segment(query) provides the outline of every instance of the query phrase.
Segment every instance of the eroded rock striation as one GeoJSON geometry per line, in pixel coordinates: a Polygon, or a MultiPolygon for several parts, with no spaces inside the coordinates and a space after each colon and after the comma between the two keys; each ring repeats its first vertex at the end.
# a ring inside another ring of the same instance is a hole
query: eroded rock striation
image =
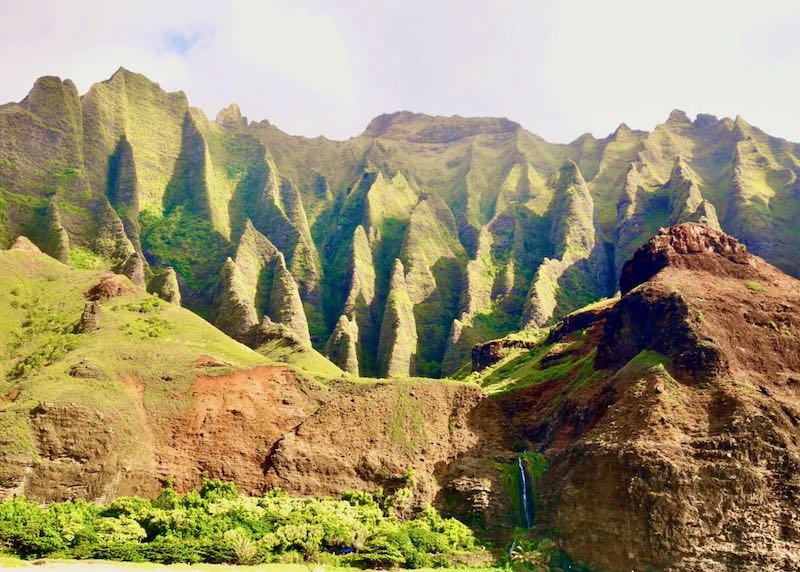
{"type": "Polygon", "coordinates": [[[396,258],[394,265],[390,288],[382,323],[379,346],[379,370],[384,377],[408,376],[414,371],[417,348],[417,333],[413,307],[409,294],[402,262],[396,258]]]}
{"type": "Polygon", "coordinates": [[[587,185],[576,163],[569,161],[561,168],[559,181],[555,193],[550,234],[553,245],[553,258],[546,258],[536,272],[523,310],[522,325],[536,327],[543,326],[554,317],[557,308],[584,305],[607,294],[608,268],[605,251],[598,242],[598,232],[594,220],[594,202],[587,185]],[[565,305],[558,299],[567,293],[575,298],[570,305],[565,305]]]}

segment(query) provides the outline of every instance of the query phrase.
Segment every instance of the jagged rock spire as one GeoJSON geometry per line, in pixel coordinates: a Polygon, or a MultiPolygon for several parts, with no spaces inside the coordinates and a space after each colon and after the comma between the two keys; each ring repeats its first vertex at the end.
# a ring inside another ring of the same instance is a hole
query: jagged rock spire
{"type": "Polygon", "coordinates": [[[417,354],[417,339],[416,322],[413,311],[413,306],[408,292],[403,264],[399,259],[395,259],[393,267],[388,296],[382,322],[378,353],[379,363],[379,370],[382,376],[391,377],[411,375],[415,370],[415,358],[417,354]]]}
{"type": "Polygon", "coordinates": [[[330,360],[344,371],[355,375],[359,375],[358,343],[359,345],[359,328],[355,318],[351,319],[344,314],[340,316],[328,341],[325,348],[325,354],[330,360]]]}
{"type": "Polygon", "coordinates": [[[177,274],[173,268],[169,267],[163,272],[157,275],[151,282],[149,289],[163,300],[177,305],[181,305],[181,293],[177,274]]]}
{"type": "Polygon", "coordinates": [[[212,321],[218,328],[230,336],[238,340],[246,340],[251,329],[258,324],[258,317],[253,300],[248,295],[249,288],[241,271],[233,260],[229,256],[223,265],[217,284],[212,321]]]}
{"type": "Polygon", "coordinates": [[[44,252],[54,258],[66,264],[69,260],[70,241],[67,232],[63,226],[59,209],[55,201],[51,200],[47,208],[41,246],[44,252]]]}

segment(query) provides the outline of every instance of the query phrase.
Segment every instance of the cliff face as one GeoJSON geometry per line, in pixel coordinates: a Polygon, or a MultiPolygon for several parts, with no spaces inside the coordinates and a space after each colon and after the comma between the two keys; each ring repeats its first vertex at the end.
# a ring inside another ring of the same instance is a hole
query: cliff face
{"type": "Polygon", "coordinates": [[[796,390],[800,368],[800,283],[751,254],[738,240],[698,224],[688,223],[665,229],[640,249],[622,269],[621,299],[570,317],[519,363],[532,365],[491,365],[482,382],[489,389],[510,371],[531,368],[500,400],[510,422],[530,445],[544,452],[551,463],[540,485],[539,526],[561,531],[564,549],[574,557],[611,570],[654,568],[672,570],[791,569],[798,567],[796,472],[799,462],[796,390]]]}
{"type": "Polygon", "coordinates": [[[468,362],[472,346],[526,327],[548,324],[596,298],[611,295],[624,262],[662,226],[693,220],[728,232],[786,272],[799,276],[795,222],[800,213],[797,145],[769,136],[742,120],[700,115],[694,121],[677,111],[648,134],[623,125],[605,139],[586,135],[567,145],[550,144],[507,119],[439,117],[403,112],[376,117],[361,135],[342,142],[289,136],[267,122],[247,122],[233,104],[212,121],[191,106],[183,93],[168,93],[143,76],[121,69],[80,97],[71,81],[42,77],[22,102],[0,106],[0,244],[7,246],[22,233],[62,260],[121,271],[140,284],[149,283],[171,267],[181,288],[181,304],[203,316],[218,315],[213,302],[230,294],[217,290],[228,257],[235,261],[243,237],[257,231],[279,251],[299,295],[299,306],[287,279],[283,279],[289,312],[264,306],[270,290],[257,284],[256,316],[290,324],[296,335],[323,351],[343,316],[358,323],[358,374],[380,375],[379,344],[395,258],[404,262],[417,333],[416,361],[411,373],[430,376],[450,375],[468,362]]]}

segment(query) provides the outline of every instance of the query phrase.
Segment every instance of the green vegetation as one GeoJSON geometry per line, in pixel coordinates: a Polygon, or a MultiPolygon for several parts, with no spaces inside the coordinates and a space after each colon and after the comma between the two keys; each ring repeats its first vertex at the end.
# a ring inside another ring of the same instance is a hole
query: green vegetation
{"type": "Polygon", "coordinates": [[[664,365],[668,366],[670,363],[670,358],[658,352],[651,350],[642,350],[625,365],[626,370],[631,371],[646,371],[646,370],[660,365],[664,365]]]}
{"type": "Polygon", "coordinates": [[[411,453],[417,451],[429,441],[425,429],[425,421],[414,401],[406,392],[400,390],[397,394],[395,406],[391,410],[391,416],[389,420],[389,435],[391,439],[411,453]]]}
{"type": "Polygon", "coordinates": [[[478,381],[487,392],[494,393],[513,391],[552,380],[568,379],[570,390],[583,388],[600,377],[593,365],[596,349],[586,352],[580,352],[582,342],[578,340],[539,345],[530,350],[517,350],[512,352],[496,366],[487,372],[477,376],[478,381]]]}
{"type": "Polygon", "coordinates": [[[10,303],[11,306],[25,312],[19,330],[13,331],[13,337],[7,348],[10,356],[16,362],[6,375],[10,379],[17,379],[45,366],[55,363],[78,346],[78,337],[72,333],[74,322],[63,312],[49,305],[36,294],[29,301],[22,295],[19,289],[12,289],[10,293],[13,297],[10,303]]]}
{"type": "Polygon", "coordinates": [[[510,552],[510,559],[515,570],[527,570],[533,572],[542,572],[551,570],[551,565],[556,548],[556,543],[547,538],[537,540],[535,539],[520,539],[515,542],[510,552]]]}
{"type": "Polygon", "coordinates": [[[122,309],[133,312],[144,313],[149,313],[154,312],[162,308],[164,304],[161,299],[153,295],[151,295],[143,300],[122,305],[114,306],[113,310],[118,310],[122,309]]]}
{"type": "Polygon", "coordinates": [[[69,264],[75,268],[84,269],[99,269],[105,266],[103,259],[88,249],[78,246],[74,246],[70,248],[69,255],[69,264]]]}
{"type": "Polygon", "coordinates": [[[343,372],[322,355],[314,349],[298,345],[284,338],[271,340],[260,346],[255,350],[260,354],[267,357],[272,361],[287,363],[311,374],[325,378],[331,378],[340,377],[343,372]]]}
{"type": "Polygon", "coordinates": [[[104,506],[79,500],[57,503],[44,507],[19,498],[0,503],[0,544],[23,558],[51,557],[132,561],[254,564],[264,562],[298,563],[303,561],[363,567],[402,567],[413,568],[448,566],[462,555],[478,550],[475,539],[468,527],[453,519],[442,518],[430,505],[410,519],[400,519],[393,508],[397,499],[361,492],[347,492],[339,499],[290,498],[277,489],[257,498],[242,496],[233,484],[207,480],[199,490],[180,495],[168,484],[157,499],[151,501],[135,497],[121,497],[104,506]]]}
{"type": "Polygon", "coordinates": [[[191,291],[205,294],[205,303],[210,306],[211,299],[209,295],[216,283],[219,270],[230,252],[230,247],[226,240],[214,230],[209,221],[186,211],[181,204],[172,211],[162,216],[146,209],[140,213],[139,219],[142,229],[142,245],[158,264],[173,267],[183,278],[191,291]]]}
{"type": "Polygon", "coordinates": [[[358,375],[380,375],[379,341],[395,258],[404,262],[414,324],[405,353],[414,357],[411,373],[432,376],[451,375],[467,361],[471,346],[531,325],[539,327],[609,292],[624,261],[663,224],[704,218],[714,227],[715,211],[725,214],[726,228],[758,254],[790,273],[799,274],[800,206],[796,191],[797,145],[771,137],[742,120],[703,118],[693,123],[680,111],[649,133],[620,128],[606,138],[582,137],[567,145],[550,144],[506,119],[437,117],[402,112],[378,118],[361,136],[338,142],[289,136],[268,123],[247,122],[233,105],[214,122],[192,107],[182,93],[167,93],[144,76],[122,69],[80,98],[71,85],[48,77],[38,81],[25,102],[4,106],[0,112],[0,138],[7,142],[0,156],[0,246],[23,233],[45,250],[78,268],[97,269],[118,262],[93,237],[102,210],[96,207],[107,197],[125,225],[115,227],[122,251],[141,248],[155,276],[171,265],[177,270],[185,306],[209,318],[219,272],[248,219],[280,249],[297,286],[315,349],[322,350],[341,315],[357,319],[358,375]],[[60,222],[53,216],[45,236],[36,236],[49,200],[57,200],[60,222]],[[61,133],[56,145],[51,133],[61,133]]]}
{"type": "Polygon", "coordinates": [[[745,283],[745,287],[750,290],[756,292],[763,292],[765,289],[765,285],[760,282],[752,280],[746,280],[745,283]]]}
{"type": "Polygon", "coordinates": [[[163,336],[175,329],[169,321],[155,316],[149,316],[149,317],[135,320],[124,325],[122,330],[125,334],[139,339],[158,338],[163,336]]]}

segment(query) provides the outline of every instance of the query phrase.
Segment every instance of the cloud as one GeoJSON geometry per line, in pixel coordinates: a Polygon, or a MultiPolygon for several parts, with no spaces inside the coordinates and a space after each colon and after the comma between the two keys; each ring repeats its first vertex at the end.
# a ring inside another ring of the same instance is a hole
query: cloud
{"type": "Polygon", "coordinates": [[[137,2],[5,0],[0,25],[0,101],[20,100],[38,76],[49,74],[72,78],[83,92],[121,65],[149,76],[167,89],[185,91],[191,101],[213,117],[220,108],[236,100],[251,119],[268,119],[290,133],[346,138],[357,134],[376,114],[403,109],[439,114],[507,116],[552,141],[568,141],[588,130],[602,137],[623,121],[636,128],[650,129],[674,108],[732,116],[737,114],[779,136],[800,141],[800,108],[796,103],[800,57],[800,14],[793,0],[754,3],[742,0],[675,1],[664,3],[632,1],[461,0],[376,2],[365,0],[235,0],[223,4],[206,0],[141,0],[137,2]]]}

